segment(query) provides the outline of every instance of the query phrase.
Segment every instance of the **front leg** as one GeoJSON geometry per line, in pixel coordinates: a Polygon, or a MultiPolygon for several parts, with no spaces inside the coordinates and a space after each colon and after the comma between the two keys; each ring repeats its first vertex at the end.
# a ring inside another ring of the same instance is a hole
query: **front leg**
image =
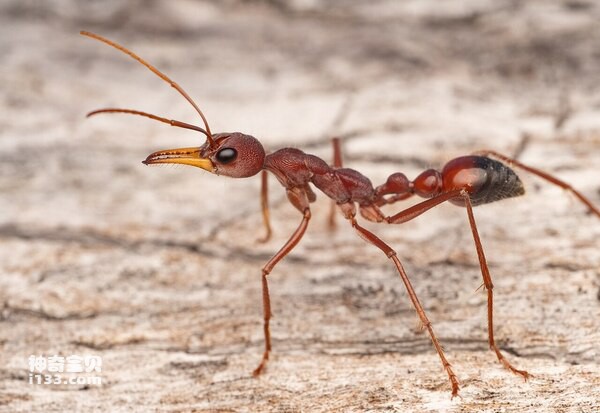
{"type": "Polygon", "coordinates": [[[288,198],[293,205],[303,213],[302,221],[289,239],[279,251],[266,263],[262,270],[262,285],[264,324],[265,348],[262,359],[259,365],[253,372],[253,376],[258,376],[265,369],[271,349],[270,324],[270,319],[272,315],[271,308],[269,290],[267,277],[278,262],[286,256],[299,242],[302,238],[308,225],[311,215],[308,196],[304,190],[299,188],[292,188],[287,191],[288,198]]]}
{"type": "Polygon", "coordinates": [[[269,241],[272,235],[272,228],[270,222],[270,216],[268,196],[268,174],[266,170],[261,171],[261,207],[263,218],[263,223],[265,230],[265,235],[257,240],[260,243],[265,243],[269,241]]]}

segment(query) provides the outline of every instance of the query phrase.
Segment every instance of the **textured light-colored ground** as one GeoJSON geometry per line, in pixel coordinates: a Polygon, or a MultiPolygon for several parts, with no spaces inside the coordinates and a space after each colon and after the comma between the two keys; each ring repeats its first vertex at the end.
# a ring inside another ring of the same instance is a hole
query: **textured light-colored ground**
{"type": "Polygon", "coordinates": [[[475,291],[481,280],[464,210],[443,205],[414,222],[394,228],[368,226],[397,248],[462,384],[461,397],[451,400],[447,380],[426,335],[419,331],[413,309],[391,264],[342,223],[334,235],[325,228],[328,206],[321,195],[307,236],[272,275],[274,353],[266,375],[254,380],[250,375],[262,352],[260,267],[296,227],[300,217],[286,202],[283,191],[271,180],[275,237],[264,246],[254,241],[261,235],[257,178],[233,181],[187,168],[146,168],[139,161],[156,149],[200,144],[201,136],[138,118],[118,116],[84,119],[85,112],[103,106],[131,107],[186,121],[200,122],[184,100],[152,74],[123,55],[77,34],[82,29],[99,32],[132,48],[176,79],[199,102],[215,131],[242,131],[258,137],[269,150],[291,145],[330,159],[329,135],[342,136],[346,162],[380,184],[392,172],[403,171],[410,175],[481,148],[493,148],[559,175],[600,205],[600,5],[591,1],[477,1],[457,2],[413,1],[300,1],[146,2],[4,1],[0,7],[0,411],[388,411],[591,412],[600,410],[600,221],[561,191],[525,176],[528,196],[475,209],[496,287],[497,338],[512,361],[535,376],[527,383],[503,370],[486,347],[485,294],[475,291]],[[91,354],[103,357],[102,386],[28,385],[27,357],[32,354],[91,354]]]}

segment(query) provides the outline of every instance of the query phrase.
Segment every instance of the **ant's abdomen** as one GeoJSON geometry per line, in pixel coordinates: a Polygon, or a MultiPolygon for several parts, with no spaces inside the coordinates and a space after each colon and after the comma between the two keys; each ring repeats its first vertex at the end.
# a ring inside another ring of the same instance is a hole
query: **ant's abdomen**
{"type": "MultiPolygon", "coordinates": [[[[443,187],[444,192],[457,189],[464,189],[469,193],[473,205],[480,205],[524,194],[524,188],[520,179],[512,169],[500,162],[483,156],[464,156],[452,160],[445,165],[442,171],[443,187]]],[[[460,198],[449,201],[463,207],[464,203],[460,198]]]]}

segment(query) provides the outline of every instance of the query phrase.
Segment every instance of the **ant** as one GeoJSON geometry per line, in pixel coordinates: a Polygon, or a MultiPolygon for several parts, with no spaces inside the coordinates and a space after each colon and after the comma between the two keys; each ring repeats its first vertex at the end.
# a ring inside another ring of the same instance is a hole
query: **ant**
{"type": "MultiPolygon", "coordinates": [[[[206,136],[206,142],[198,147],[163,150],[150,154],[142,163],[147,165],[162,164],[181,164],[195,166],[215,174],[236,178],[247,178],[262,172],[261,204],[266,231],[265,242],[271,235],[267,194],[267,172],[271,172],[285,189],[290,203],[303,215],[300,224],[285,244],[262,268],[262,287],[265,346],[261,361],[252,374],[256,377],[264,371],[271,351],[270,325],[271,311],[268,277],[273,269],[302,239],[311,218],[310,204],[316,200],[316,195],[309,184],[312,184],[329,198],[362,239],[380,249],[394,264],[423,327],[427,331],[450,381],[452,397],[458,395],[459,383],[418,297],[394,249],[373,233],[360,225],[357,220],[357,209],[364,219],[375,223],[400,224],[410,221],[436,206],[448,202],[465,208],[477,253],[483,280],[483,287],[487,293],[487,314],[489,347],[503,366],[526,380],[530,374],[513,366],[502,354],[495,341],[493,326],[493,284],[476,224],[473,207],[525,194],[522,182],[510,166],[522,169],[570,192],[588,208],[590,212],[600,218],[600,210],[569,184],[549,174],[491,150],[480,151],[472,155],[462,156],[449,161],[441,170],[428,169],[411,181],[402,173],[393,173],[384,184],[374,187],[369,179],[356,170],[343,168],[339,140],[334,139],[334,161],[332,167],[316,156],[305,153],[298,149],[284,148],[267,155],[261,143],[255,137],[238,132],[213,134],[203,113],[192,99],[179,85],[153,66],[126,48],[103,37],[81,30],[82,35],[95,39],[115,48],[135,59],[178,91],[198,111],[205,128],[131,109],[115,108],[100,109],[88,113],[87,117],[103,113],[122,113],[143,116],[177,127],[198,131],[206,136]],[[388,217],[379,208],[406,199],[414,195],[428,199],[388,217]]],[[[335,223],[330,214],[330,226],[335,223]]]]}

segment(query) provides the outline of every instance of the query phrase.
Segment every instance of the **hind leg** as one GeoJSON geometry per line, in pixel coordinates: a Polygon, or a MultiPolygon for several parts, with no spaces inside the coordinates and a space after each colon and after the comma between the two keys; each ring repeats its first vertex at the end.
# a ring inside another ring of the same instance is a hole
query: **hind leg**
{"type": "Polygon", "coordinates": [[[475,153],[477,155],[492,157],[522,169],[543,179],[572,193],[575,197],[587,207],[590,212],[600,218],[600,209],[594,205],[593,205],[591,201],[572,186],[572,185],[536,168],[523,164],[515,159],[511,158],[492,150],[482,150],[475,153]]]}
{"type": "Polygon", "coordinates": [[[525,379],[529,378],[530,374],[526,371],[515,368],[502,354],[495,341],[494,334],[493,311],[493,283],[477,228],[473,212],[469,194],[463,190],[454,190],[434,197],[406,209],[392,216],[384,216],[381,212],[378,207],[374,206],[361,207],[361,213],[365,218],[379,222],[386,222],[390,224],[400,224],[411,220],[419,216],[430,209],[452,199],[463,198],[467,212],[469,223],[474,241],[482,275],[484,288],[487,292],[487,310],[488,332],[488,340],[490,348],[505,368],[516,374],[521,376],[525,379]]]}

